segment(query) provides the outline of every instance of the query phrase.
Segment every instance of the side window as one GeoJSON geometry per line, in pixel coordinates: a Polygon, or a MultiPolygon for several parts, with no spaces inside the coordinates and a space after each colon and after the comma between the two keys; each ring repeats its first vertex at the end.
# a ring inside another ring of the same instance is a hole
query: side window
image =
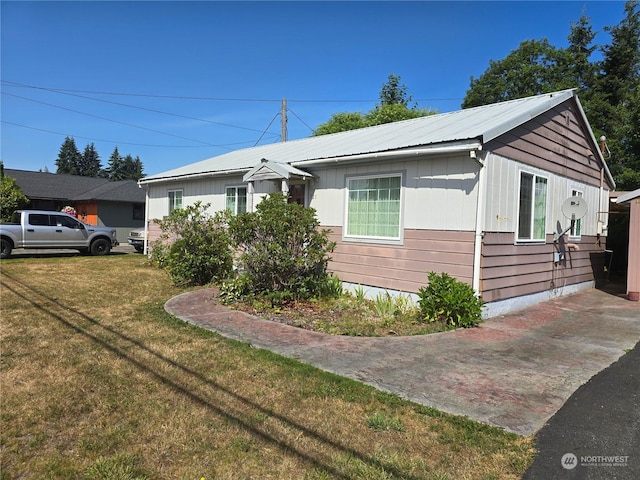
{"type": "Polygon", "coordinates": [[[29,214],[28,217],[28,221],[30,225],[39,226],[49,226],[49,215],[43,214],[29,214]]]}
{"type": "Polygon", "coordinates": [[[246,212],[247,204],[247,187],[226,187],[226,209],[235,215],[246,212]]]}
{"type": "MultiPolygon", "coordinates": [[[[581,219],[577,219],[571,227],[570,234],[570,238],[575,239],[580,239],[581,235],[581,219]]],[[[578,190],[573,189],[575,190],[572,190],[571,196],[579,197],[583,197],[583,192],[578,190]]]]}
{"type": "Polygon", "coordinates": [[[173,211],[177,209],[181,209],[183,206],[183,190],[172,190],[168,192],[169,206],[169,215],[173,211]]]}
{"type": "Polygon", "coordinates": [[[133,205],[132,218],[134,220],[144,220],[144,204],[135,204],[133,205]]]}
{"type": "Polygon", "coordinates": [[[517,241],[544,241],[546,237],[547,184],[547,179],[537,175],[525,172],[520,172],[520,181],[518,215],[518,224],[517,241]]]}
{"type": "Polygon", "coordinates": [[[396,240],[400,238],[401,220],[401,190],[402,178],[400,174],[391,176],[361,177],[347,179],[347,208],[346,237],[371,238],[385,240],[396,240]]]}
{"type": "Polygon", "coordinates": [[[51,222],[51,226],[61,226],[72,229],[76,229],[79,227],[79,223],[75,220],[66,216],[62,215],[50,215],[51,222]]]}

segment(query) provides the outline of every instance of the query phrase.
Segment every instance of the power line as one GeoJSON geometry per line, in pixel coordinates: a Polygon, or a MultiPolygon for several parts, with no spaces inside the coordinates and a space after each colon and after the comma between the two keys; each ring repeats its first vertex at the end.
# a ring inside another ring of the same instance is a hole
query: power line
{"type": "MultiPolygon", "coordinates": [[[[67,137],[80,138],[97,142],[110,143],[118,145],[123,145],[138,146],[151,147],[174,148],[203,148],[203,146],[197,145],[173,145],[151,144],[147,144],[127,142],[121,142],[77,135],[59,132],[11,122],[4,120],[0,120],[0,122],[6,124],[28,129],[44,132],[67,137]]],[[[217,146],[231,150],[233,150],[222,145],[217,146]]]]}
{"type": "MultiPolygon", "coordinates": [[[[220,101],[235,102],[260,102],[281,103],[282,99],[248,98],[220,97],[192,96],[170,95],[135,93],[101,91],[70,89],[60,89],[45,87],[25,85],[20,83],[3,80],[4,83],[27,87],[60,92],[87,93],[92,94],[122,96],[174,99],[193,100],[220,101]]],[[[369,103],[379,101],[379,98],[373,99],[289,99],[288,97],[287,101],[297,103],[369,103]]],[[[448,98],[430,98],[414,99],[417,101],[429,102],[463,100],[463,97],[450,97],[448,98]]]]}
{"type": "Polygon", "coordinates": [[[219,122],[169,112],[133,105],[96,98],[72,93],[66,90],[55,89],[24,84],[22,84],[15,82],[1,81],[9,86],[41,90],[80,98],[88,99],[94,101],[116,105],[166,115],[212,124],[245,130],[260,133],[262,133],[262,131],[255,129],[219,122]]]}
{"type": "Polygon", "coordinates": [[[41,104],[60,109],[83,115],[127,126],[157,133],[194,142],[200,143],[207,146],[217,147],[220,146],[198,140],[153,129],[141,126],[107,118],[92,114],[45,102],[9,93],[3,91],[1,95],[6,95],[41,104]]]}

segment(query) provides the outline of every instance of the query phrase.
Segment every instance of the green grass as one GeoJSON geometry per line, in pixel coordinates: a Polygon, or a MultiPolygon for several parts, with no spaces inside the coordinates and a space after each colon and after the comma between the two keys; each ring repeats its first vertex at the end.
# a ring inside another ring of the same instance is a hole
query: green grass
{"type": "Polygon", "coordinates": [[[0,262],[0,351],[2,406],[0,413],[0,479],[158,479],[201,480],[247,478],[343,479],[352,478],[460,479],[519,479],[534,459],[533,440],[403,400],[397,396],[242,343],[229,340],[176,319],[163,310],[165,301],[183,291],[173,287],[165,272],[152,268],[141,255],[111,255],[104,257],[65,256],[45,258],[15,258],[0,262]]]}

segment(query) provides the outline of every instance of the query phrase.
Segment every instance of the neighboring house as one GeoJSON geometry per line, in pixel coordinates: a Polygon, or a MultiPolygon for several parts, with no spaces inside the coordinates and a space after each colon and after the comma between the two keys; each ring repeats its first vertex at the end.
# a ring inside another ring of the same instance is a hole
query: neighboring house
{"type": "Polygon", "coordinates": [[[153,219],[167,215],[171,210],[200,201],[211,204],[210,210],[252,211],[265,194],[278,190],[288,192],[292,200],[314,208],[321,225],[332,230],[331,239],[337,242],[329,268],[345,282],[367,287],[371,294],[379,289],[416,293],[426,282],[428,271],[445,272],[473,286],[486,302],[485,316],[492,316],[560,295],[591,287],[603,272],[609,191],[616,187],[574,90],[567,90],[533,97],[334,134],[235,151],[139,180],[147,192],[147,223],[151,240],[159,234],[153,219]],[[562,214],[563,201],[572,196],[583,197],[589,212],[573,224],[562,214]]]}
{"type": "Polygon", "coordinates": [[[134,180],[111,182],[103,178],[99,178],[8,169],[4,168],[5,176],[14,178],[24,194],[31,200],[26,208],[58,211],[67,205],[75,208],[79,219],[88,224],[95,225],[104,225],[117,228],[118,242],[125,243],[129,232],[133,228],[144,227],[145,193],[134,180]]]}

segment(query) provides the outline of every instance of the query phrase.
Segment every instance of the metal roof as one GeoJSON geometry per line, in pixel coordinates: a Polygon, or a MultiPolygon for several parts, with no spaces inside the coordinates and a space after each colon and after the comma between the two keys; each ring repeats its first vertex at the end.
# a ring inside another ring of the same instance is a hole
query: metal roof
{"type": "Polygon", "coordinates": [[[397,150],[473,140],[485,143],[520,125],[576,95],[572,89],[483,106],[332,134],[255,147],[234,151],[161,173],[145,177],[139,183],[143,184],[188,177],[235,172],[246,172],[260,163],[262,159],[285,164],[336,159],[345,159],[351,156],[372,154],[397,150]]]}

